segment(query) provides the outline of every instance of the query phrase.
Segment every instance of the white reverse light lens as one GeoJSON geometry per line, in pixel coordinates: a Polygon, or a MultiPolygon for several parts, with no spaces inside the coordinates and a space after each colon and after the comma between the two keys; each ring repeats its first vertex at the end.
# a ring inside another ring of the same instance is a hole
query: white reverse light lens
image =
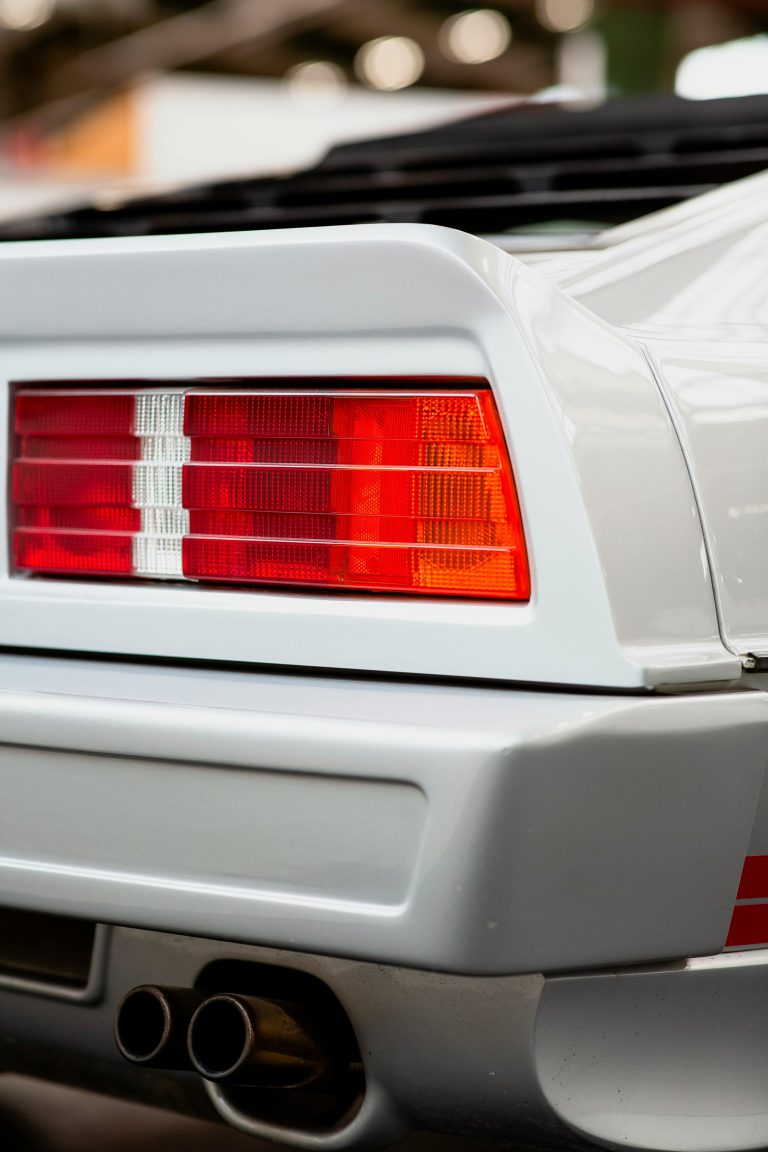
{"type": "Polygon", "coordinates": [[[141,440],[140,459],[144,462],[133,467],[133,505],[141,510],[141,528],[132,540],[132,563],[135,575],[166,577],[180,576],[182,572],[182,537],[189,532],[189,512],[182,507],[182,467],[190,459],[190,441],[184,434],[184,395],[180,392],[173,393],[145,392],[135,396],[134,431],[141,440]]]}
{"type": "Polygon", "coordinates": [[[442,27],[440,37],[442,47],[446,54],[460,63],[479,64],[492,60],[502,55],[509,45],[512,38],[512,30],[508,21],[500,12],[492,9],[478,9],[461,13],[448,19],[442,27]]]}
{"type": "Polygon", "coordinates": [[[407,87],[416,82],[423,73],[425,61],[423,52],[419,45],[411,38],[399,37],[383,37],[370,41],[362,46],[355,58],[355,71],[361,81],[371,87],[386,91],[393,91],[407,87]]]}
{"type": "Polygon", "coordinates": [[[155,436],[183,436],[184,393],[167,393],[139,392],[135,399],[134,432],[139,437],[155,436]]]}
{"type": "Polygon", "coordinates": [[[593,16],[594,10],[594,0],[536,0],[536,15],[542,25],[554,32],[566,33],[575,31],[585,26],[593,16]]]}

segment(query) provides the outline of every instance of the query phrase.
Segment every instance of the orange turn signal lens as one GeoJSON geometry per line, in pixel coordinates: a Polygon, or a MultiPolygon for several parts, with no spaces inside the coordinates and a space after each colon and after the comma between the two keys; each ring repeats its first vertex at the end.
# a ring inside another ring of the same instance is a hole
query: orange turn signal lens
{"type": "Polygon", "coordinates": [[[191,438],[191,462],[184,467],[183,503],[190,512],[190,533],[183,543],[183,567],[186,576],[209,581],[309,584],[364,590],[527,600],[530,595],[530,576],[518,502],[496,404],[488,388],[456,390],[223,393],[189,394],[185,410],[185,434],[191,438]]]}

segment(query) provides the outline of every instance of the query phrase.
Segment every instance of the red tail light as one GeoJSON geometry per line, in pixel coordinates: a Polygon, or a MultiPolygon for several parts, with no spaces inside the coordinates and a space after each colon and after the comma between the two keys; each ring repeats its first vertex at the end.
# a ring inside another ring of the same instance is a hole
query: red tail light
{"type": "Polygon", "coordinates": [[[519,506],[497,411],[489,388],[457,384],[451,388],[266,390],[65,392],[25,389],[16,396],[17,459],[14,466],[15,566],[39,572],[177,577],[208,582],[309,585],[350,589],[527,600],[531,592],[519,506]]]}

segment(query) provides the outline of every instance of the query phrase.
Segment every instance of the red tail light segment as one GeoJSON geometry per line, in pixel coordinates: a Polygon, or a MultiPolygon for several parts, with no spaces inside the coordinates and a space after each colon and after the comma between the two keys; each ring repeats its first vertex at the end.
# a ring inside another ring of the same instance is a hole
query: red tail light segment
{"type": "Polygon", "coordinates": [[[43,573],[123,574],[245,584],[284,585],[527,600],[531,590],[519,507],[497,410],[489,388],[452,382],[438,388],[244,390],[23,390],[16,395],[15,427],[18,447],[13,476],[15,567],[43,573]]]}

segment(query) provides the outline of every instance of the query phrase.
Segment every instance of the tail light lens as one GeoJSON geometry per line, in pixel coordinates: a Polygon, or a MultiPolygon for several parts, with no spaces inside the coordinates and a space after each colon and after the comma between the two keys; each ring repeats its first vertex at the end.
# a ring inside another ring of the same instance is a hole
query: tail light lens
{"type": "Polygon", "coordinates": [[[531,595],[528,563],[516,492],[496,406],[489,388],[453,382],[440,387],[346,389],[135,391],[23,389],[15,398],[17,449],[13,478],[15,567],[41,573],[142,576],[260,585],[284,585],[525,600],[531,595]]]}

